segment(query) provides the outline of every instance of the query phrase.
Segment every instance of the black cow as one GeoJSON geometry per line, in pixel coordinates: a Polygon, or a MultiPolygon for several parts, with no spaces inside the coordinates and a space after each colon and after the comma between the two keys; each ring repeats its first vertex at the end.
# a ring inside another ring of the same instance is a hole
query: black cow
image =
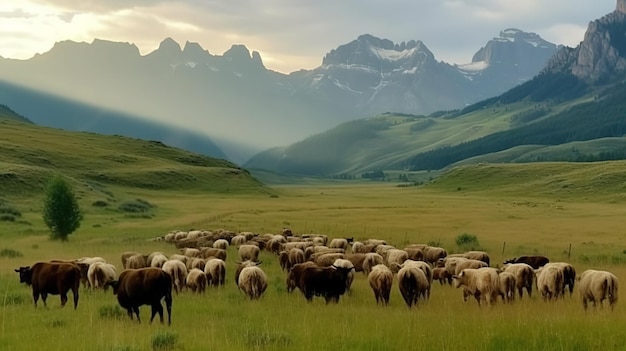
{"type": "Polygon", "coordinates": [[[538,255],[533,255],[529,256],[523,256],[517,257],[504,261],[505,264],[512,263],[524,263],[529,265],[534,269],[538,269],[549,263],[549,259],[547,257],[538,255]]]}
{"type": "Polygon", "coordinates": [[[137,319],[140,323],[139,306],[144,305],[151,305],[151,315],[150,324],[158,312],[160,318],[160,322],[164,323],[163,314],[163,308],[161,301],[164,297],[168,315],[168,325],[171,325],[172,291],[172,280],[169,274],[159,268],[152,267],[137,269],[127,269],[122,271],[117,281],[106,283],[113,287],[113,291],[117,296],[118,301],[121,306],[126,309],[131,320],[133,319],[133,311],[137,317],[137,319]]]}
{"type": "Polygon", "coordinates": [[[325,298],[327,304],[330,302],[338,303],[340,296],[344,294],[346,290],[346,283],[348,275],[353,268],[346,268],[332,265],[328,267],[321,267],[307,266],[302,271],[298,283],[298,287],[309,303],[314,296],[320,296],[325,298]]]}

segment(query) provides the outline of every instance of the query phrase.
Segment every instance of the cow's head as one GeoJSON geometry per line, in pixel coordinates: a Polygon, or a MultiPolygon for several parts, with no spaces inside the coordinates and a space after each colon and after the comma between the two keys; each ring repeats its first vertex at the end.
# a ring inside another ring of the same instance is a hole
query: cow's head
{"type": "Polygon", "coordinates": [[[15,269],[14,271],[18,273],[20,278],[20,283],[26,283],[27,285],[31,285],[32,283],[32,271],[30,267],[28,266],[24,266],[26,267],[19,267],[19,269],[15,269]]]}
{"type": "Polygon", "coordinates": [[[110,286],[114,289],[113,290],[114,295],[117,295],[119,286],[119,281],[117,280],[113,281],[110,281],[106,282],[104,286],[106,287],[110,286]]]}

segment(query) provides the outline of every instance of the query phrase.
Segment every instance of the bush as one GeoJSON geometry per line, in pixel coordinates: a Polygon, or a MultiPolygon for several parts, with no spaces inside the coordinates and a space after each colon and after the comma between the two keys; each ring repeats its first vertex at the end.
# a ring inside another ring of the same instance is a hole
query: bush
{"type": "Polygon", "coordinates": [[[119,212],[132,213],[142,213],[149,212],[154,206],[148,202],[140,199],[135,200],[122,202],[118,207],[119,212]]]}
{"type": "Polygon", "coordinates": [[[455,242],[458,247],[463,251],[478,250],[480,249],[480,246],[478,238],[474,235],[466,233],[464,233],[456,237],[455,242]]]}
{"type": "Polygon", "coordinates": [[[162,332],[155,334],[152,338],[152,350],[171,350],[175,348],[178,339],[177,334],[168,332],[162,332]]]}
{"type": "Polygon", "coordinates": [[[11,258],[22,257],[23,255],[22,253],[16,250],[7,248],[3,248],[5,249],[0,250],[0,257],[6,257],[11,258]]]}
{"type": "Polygon", "coordinates": [[[76,197],[72,188],[68,182],[62,176],[54,176],[48,183],[46,190],[46,196],[44,200],[44,206],[43,217],[44,221],[50,230],[52,239],[60,239],[63,241],[68,241],[68,235],[78,229],[83,218],[76,197]]]}
{"type": "Polygon", "coordinates": [[[109,205],[106,201],[102,200],[97,200],[92,203],[92,206],[97,207],[107,207],[109,205]]]}
{"type": "Polygon", "coordinates": [[[9,214],[0,214],[0,221],[7,222],[15,222],[15,218],[16,219],[13,215],[9,214]]]}
{"type": "Polygon", "coordinates": [[[105,306],[101,306],[99,309],[99,315],[101,318],[108,319],[122,319],[126,316],[126,312],[123,310],[117,305],[107,305],[105,306]]]}

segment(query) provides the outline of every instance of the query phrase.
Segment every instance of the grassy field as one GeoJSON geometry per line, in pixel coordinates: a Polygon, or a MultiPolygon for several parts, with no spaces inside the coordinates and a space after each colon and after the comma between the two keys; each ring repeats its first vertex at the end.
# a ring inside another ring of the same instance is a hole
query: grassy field
{"type": "Polygon", "coordinates": [[[389,307],[377,306],[365,276],[357,273],[352,292],[342,298],[338,305],[326,305],[318,298],[308,305],[299,292],[288,294],[285,289],[285,276],[273,255],[264,252],[261,259],[271,284],[260,301],[248,301],[234,285],[235,248],[228,249],[226,285],[200,296],[185,292],[174,297],[172,325],[148,324],[149,307],[141,307],[142,325],[116,313],[117,301],[111,292],[82,290],[78,309],[59,308],[59,296],[49,296],[47,308],[33,308],[29,287],[19,284],[14,268],[44,259],[101,256],[121,269],[120,254],[125,251],[176,253],[171,244],[149,240],[175,229],[218,229],[276,233],[287,226],[297,233],[322,233],[331,237],[382,238],[399,247],[412,243],[438,242],[451,253],[459,250],[454,239],[462,233],[477,235],[481,248],[490,253],[494,266],[506,258],[522,254],[545,254],[555,261],[570,261],[580,273],[587,268],[612,270],[622,282],[626,281],[624,178],[619,176],[626,167],[624,162],[596,164],[492,165],[471,166],[448,173],[426,187],[399,187],[392,183],[337,183],[275,187],[271,196],[261,192],[227,194],[207,191],[157,190],[109,186],[112,193],[153,204],[149,216],[138,216],[92,206],[93,197],[83,196],[80,201],[86,217],[80,229],[65,243],[49,240],[40,213],[42,197],[9,194],[2,198],[6,206],[19,210],[22,215],[15,222],[0,222],[0,350],[211,350],[403,350],[426,349],[451,350],[572,350],[623,349],[626,343],[624,289],[615,310],[584,311],[577,294],[546,304],[537,296],[516,300],[514,304],[479,308],[475,301],[463,302],[461,290],[435,283],[430,300],[411,310],[406,307],[394,283],[389,307]]]}

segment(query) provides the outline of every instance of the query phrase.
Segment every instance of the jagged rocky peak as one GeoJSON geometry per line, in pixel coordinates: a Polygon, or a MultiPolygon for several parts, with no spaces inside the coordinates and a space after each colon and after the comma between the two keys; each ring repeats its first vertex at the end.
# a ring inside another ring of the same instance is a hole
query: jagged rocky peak
{"type": "Polygon", "coordinates": [[[157,50],[159,51],[171,53],[178,53],[182,52],[180,45],[174,40],[172,38],[168,37],[161,42],[158,49],[157,50]]]}
{"type": "Polygon", "coordinates": [[[408,42],[395,43],[387,39],[381,39],[369,34],[363,34],[353,41],[347,44],[342,45],[326,54],[322,63],[323,65],[342,64],[357,64],[371,66],[382,61],[394,61],[412,58],[415,53],[419,52],[424,53],[426,57],[434,58],[434,56],[421,41],[412,40],[408,42]]]}
{"type": "Polygon", "coordinates": [[[244,45],[240,44],[233,44],[231,48],[224,53],[223,57],[228,59],[232,62],[236,63],[247,64],[252,63],[256,66],[264,67],[260,54],[256,51],[250,52],[248,48],[244,45]]]}
{"type": "Polygon", "coordinates": [[[547,51],[551,55],[556,52],[557,46],[543,39],[536,33],[525,32],[519,29],[513,28],[509,28],[501,31],[499,36],[492,39],[483,47],[476,52],[472,59],[472,62],[485,62],[489,63],[496,62],[500,62],[513,59],[512,54],[522,52],[519,50],[530,50],[535,49],[547,51]],[[512,47],[516,47],[519,49],[511,50],[512,47]]]}
{"type": "Polygon", "coordinates": [[[575,63],[571,66],[571,73],[580,78],[592,83],[607,79],[613,79],[624,74],[626,70],[626,11],[623,11],[625,6],[624,1],[620,0],[617,4],[617,10],[601,18],[590,23],[586,32],[584,39],[576,49],[570,53],[576,57],[569,59],[575,63]]]}
{"type": "Polygon", "coordinates": [[[208,51],[201,47],[200,43],[186,41],[186,42],[183,49],[183,53],[184,53],[188,56],[190,56],[211,55],[208,51]]]}

